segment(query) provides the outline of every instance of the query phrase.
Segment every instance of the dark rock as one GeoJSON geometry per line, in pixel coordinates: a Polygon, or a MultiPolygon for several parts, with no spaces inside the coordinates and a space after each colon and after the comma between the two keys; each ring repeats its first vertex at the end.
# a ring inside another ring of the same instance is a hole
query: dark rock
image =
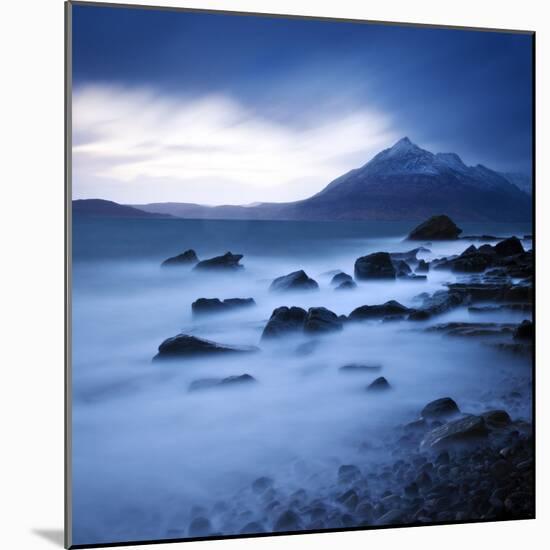
{"type": "Polygon", "coordinates": [[[240,530],[240,534],[249,534],[262,533],[266,532],[265,528],[263,527],[261,523],[253,521],[248,523],[240,530]]]}
{"type": "Polygon", "coordinates": [[[345,281],[338,285],[335,289],[336,290],[351,290],[357,288],[357,284],[352,280],[348,280],[350,281],[345,281]]]}
{"type": "Polygon", "coordinates": [[[396,271],[390,255],[386,252],[379,252],[358,258],[355,263],[355,278],[364,280],[375,279],[395,279],[396,275],[396,271]]]}
{"type": "Polygon", "coordinates": [[[433,216],[412,230],[408,237],[409,240],[456,240],[462,231],[447,215],[440,215],[438,216],[433,216]]]}
{"type": "Polygon", "coordinates": [[[445,397],[433,401],[427,404],[421,411],[421,417],[426,419],[443,418],[448,418],[461,413],[455,401],[449,397],[445,397]]]}
{"type": "Polygon", "coordinates": [[[315,307],[309,309],[304,324],[304,331],[308,333],[322,333],[342,330],[342,323],[337,315],[331,311],[323,307],[315,307]]]}
{"type": "Polygon", "coordinates": [[[406,261],[404,260],[395,260],[394,263],[394,267],[396,272],[396,276],[400,278],[406,277],[412,273],[412,271],[410,267],[406,261]]]}
{"type": "Polygon", "coordinates": [[[210,522],[207,518],[203,517],[197,517],[190,522],[189,529],[189,537],[200,537],[209,535],[211,532],[211,526],[210,522]]]}
{"type": "Polygon", "coordinates": [[[420,252],[428,252],[426,253],[432,252],[427,248],[422,246],[403,252],[396,252],[390,253],[392,260],[404,260],[407,262],[415,262],[417,259],[417,254],[420,252]]]}
{"type": "Polygon", "coordinates": [[[317,282],[307,276],[303,269],[277,278],[271,283],[270,288],[271,291],[283,291],[306,290],[315,290],[319,288],[317,282]]]}
{"type": "Polygon", "coordinates": [[[185,265],[194,265],[199,261],[197,256],[194,250],[190,249],[181,254],[169,258],[162,262],[162,267],[175,267],[185,265]]]}
{"type": "Polygon", "coordinates": [[[367,391],[383,391],[391,389],[391,387],[385,377],[379,377],[373,381],[373,382],[366,387],[367,391]]]}
{"type": "Polygon", "coordinates": [[[495,252],[500,256],[504,256],[505,257],[523,253],[525,252],[520,240],[514,236],[497,243],[494,247],[495,252]]]}
{"type": "Polygon", "coordinates": [[[429,272],[430,264],[424,260],[422,258],[418,263],[416,270],[417,273],[425,273],[429,272]]]}
{"type": "Polygon", "coordinates": [[[488,430],[484,419],[480,416],[469,415],[459,419],[451,421],[429,432],[420,444],[422,448],[430,448],[435,449],[452,447],[459,444],[474,442],[486,439],[488,434],[488,430]]]}
{"type": "Polygon", "coordinates": [[[233,254],[228,252],[223,255],[204,260],[199,262],[195,265],[194,270],[234,270],[243,269],[243,265],[238,264],[244,255],[238,254],[233,254]]]}
{"type": "Polygon", "coordinates": [[[349,275],[343,272],[339,272],[333,277],[330,284],[333,285],[339,285],[344,282],[353,282],[353,278],[349,275]]]}
{"type": "Polygon", "coordinates": [[[502,427],[510,425],[512,421],[509,415],[506,411],[502,410],[491,410],[481,415],[485,421],[488,426],[497,427],[502,427]]]}
{"type": "Polygon", "coordinates": [[[367,305],[358,307],[349,314],[349,319],[353,321],[382,318],[390,316],[404,316],[410,312],[411,310],[393,299],[383,304],[369,306],[367,305]]]}
{"type": "Polygon", "coordinates": [[[245,307],[250,307],[256,304],[253,298],[236,298],[226,299],[222,301],[217,298],[207,299],[209,298],[200,298],[192,303],[192,311],[195,315],[215,313],[225,313],[237,309],[245,307]]]}
{"type": "Polygon", "coordinates": [[[302,526],[301,521],[299,517],[294,511],[289,509],[284,512],[279,516],[274,525],[274,531],[296,531],[300,530],[302,526]]]}
{"type": "Polygon", "coordinates": [[[533,341],[535,333],[534,326],[532,322],[528,320],[524,320],[521,324],[518,325],[513,334],[513,338],[516,340],[524,340],[533,341]]]}
{"type": "Polygon", "coordinates": [[[486,322],[486,323],[452,322],[429,326],[426,330],[431,332],[434,331],[443,332],[450,336],[467,337],[501,337],[509,335],[513,331],[514,325],[510,324],[486,322]]]}
{"type": "Polygon", "coordinates": [[[158,349],[158,353],[154,358],[154,360],[192,357],[204,355],[216,355],[238,353],[247,353],[259,351],[258,347],[252,346],[229,346],[193,336],[182,334],[164,340],[158,349]]]}
{"type": "Polygon", "coordinates": [[[223,378],[209,378],[196,380],[191,383],[189,387],[189,391],[194,391],[213,388],[216,387],[232,386],[246,384],[257,381],[254,377],[248,374],[241,375],[236,375],[223,378]]]}
{"type": "Polygon", "coordinates": [[[385,513],[376,520],[376,525],[392,525],[401,524],[405,523],[406,519],[406,514],[403,510],[397,509],[392,509],[385,513]]]}
{"type": "Polygon", "coordinates": [[[361,473],[358,467],[354,465],[341,465],[338,470],[338,479],[340,483],[349,483],[357,480],[361,477],[361,473]]]}
{"type": "Polygon", "coordinates": [[[343,373],[371,373],[374,371],[379,371],[382,367],[379,365],[352,364],[351,364],[340,366],[339,371],[343,373]]]}
{"type": "Polygon", "coordinates": [[[307,313],[304,309],[297,307],[290,307],[282,306],[274,310],[268,322],[263,331],[262,339],[277,337],[293,332],[302,331],[306,319],[307,313]]]}
{"type": "Polygon", "coordinates": [[[435,292],[432,296],[426,297],[425,296],[420,307],[410,313],[409,319],[414,320],[423,320],[439,314],[444,313],[464,303],[467,298],[463,293],[456,291],[449,291],[441,290],[435,292]]]}

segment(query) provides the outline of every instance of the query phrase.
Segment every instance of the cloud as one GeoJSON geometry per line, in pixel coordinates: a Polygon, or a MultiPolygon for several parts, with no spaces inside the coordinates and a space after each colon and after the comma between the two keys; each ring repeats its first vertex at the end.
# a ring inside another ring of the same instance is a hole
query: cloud
{"type": "Polygon", "coordinates": [[[301,119],[298,112],[290,122],[283,123],[229,97],[218,95],[195,97],[174,96],[147,88],[136,89],[98,85],[79,88],[73,93],[73,194],[76,198],[94,196],[129,203],[165,201],[197,202],[210,204],[297,200],[314,193],[336,177],[368,160],[377,152],[399,137],[387,115],[364,106],[341,113],[319,108],[319,118],[301,119]]]}

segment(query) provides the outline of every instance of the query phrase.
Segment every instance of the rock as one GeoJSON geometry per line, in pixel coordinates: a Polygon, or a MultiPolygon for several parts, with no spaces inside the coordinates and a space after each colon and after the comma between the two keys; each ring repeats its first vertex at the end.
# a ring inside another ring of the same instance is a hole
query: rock
{"type": "Polygon", "coordinates": [[[503,256],[505,257],[523,253],[525,252],[521,242],[517,237],[513,236],[498,243],[494,246],[495,253],[499,256],[503,256]]]}
{"type": "Polygon", "coordinates": [[[367,391],[375,391],[373,392],[383,391],[391,389],[391,387],[385,377],[379,377],[373,381],[373,382],[366,387],[367,391]]]}
{"type": "Polygon", "coordinates": [[[456,240],[462,231],[447,215],[440,215],[438,216],[434,216],[416,227],[409,233],[408,238],[410,240],[456,240]]]}
{"type": "Polygon", "coordinates": [[[425,273],[429,272],[430,264],[421,258],[418,263],[416,270],[417,273],[425,273]]]}
{"type": "Polygon", "coordinates": [[[200,537],[209,535],[211,532],[211,526],[210,522],[207,518],[203,517],[197,517],[191,521],[188,532],[190,537],[200,537]]]}
{"type": "Polygon", "coordinates": [[[430,249],[421,246],[408,251],[402,252],[395,252],[389,253],[393,261],[400,260],[404,260],[407,262],[413,262],[417,261],[417,253],[422,252],[431,253],[430,249]]]}
{"type": "Polygon", "coordinates": [[[217,387],[232,386],[246,384],[257,381],[254,377],[248,374],[243,374],[241,375],[235,375],[224,378],[209,378],[196,380],[191,383],[189,387],[189,391],[195,391],[217,387]]]}
{"type": "Polygon", "coordinates": [[[353,282],[353,278],[349,275],[343,272],[340,272],[333,276],[333,277],[330,283],[332,285],[339,285],[344,282],[353,282]]]}
{"type": "Polygon", "coordinates": [[[396,272],[396,276],[400,278],[402,278],[406,277],[412,273],[412,271],[410,267],[406,261],[404,260],[397,260],[395,261],[394,262],[394,267],[396,272]]]}
{"type": "Polygon", "coordinates": [[[382,367],[379,365],[354,364],[347,364],[339,368],[339,372],[346,373],[371,373],[374,371],[379,371],[382,367]]]}
{"type": "Polygon", "coordinates": [[[187,358],[204,355],[216,355],[238,353],[247,353],[260,351],[256,346],[231,346],[184,334],[179,335],[169,338],[162,342],[158,349],[158,353],[153,360],[157,360],[179,358],[187,358]]]}
{"type": "Polygon", "coordinates": [[[227,251],[224,255],[215,257],[205,260],[199,262],[195,265],[194,270],[234,270],[243,269],[243,266],[239,263],[243,256],[240,254],[233,254],[227,251]]]}
{"type": "Polygon", "coordinates": [[[358,279],[368,280],[373,279],[395,279],[396,275],[396,270],[394,266],[390,255],[386,252],[379,252],[358,258],[355,263],[355,278],[358,279]]]}
{"type": "Polygon", "coordinates": [[[449,397],[446,397],[437,399],[427,404],[421,411],[421,417],[427,419],[434,419],[449,418],[460,414],[460,411],[455,401],[449,397]]]}
{"type": "Polygon", "coordinates": [[[488,430],[484,418],[480,416],[470,415],[451,421],[429,432],[421,443],[421,448],[426,449],[435,449],[448,448],[457,445],[480,441],[487,438],[488,430]]]}
{"type": "Polygon", "coordinates": [[[176,256],[168,258],[162,262],[161,266],[166,267],[174,267],[188,265],[194,265],[199,261],[194,249],[190,249],[176,256]]]}
{"type": "Polygon", "coordinates": [[[338,470],[338,481],[341,483],[350,483],[360,479],[361,473],[358,467],[354,465],[341,465],[338,470]]]}
{"type": "Polygon", "coordinates": [[[406,515],[404,511],[397,509],[392,509],[385,513],[376,520],[376,525],[392,525],[401,524],[405,523],[406,519],[406,515]]]}
{"type": "Polygon", "coordinates": [[[320,346],[321,342],[317,339],[313,339],[298,345],[295,350],[296,355],[302,356],[306,356],[310,355],[320,346]]]}
{"type": "Polygon", "coordinates": [[[298,515],[294,511],[289,509],[284,512],[279,516],[274,525],[274,531],[297,531],[301,529],[301,521],[298,515]]]}
{"type": "Polygon", "coordinates": [[[512,421],[509,415],[506,411],[502,410],[491,410],[481,415],[485,421],[488,426],[497,427],[502,427],[510,425],[512,421]]]}
{"type": "Polygon", "coordinates": [[[526,340],[533,341],[535,333],[534,326],[532,322],[528,320],[524,320],[521,324],[518,325],[513,334],[513,338],[516,340],[526,340]]]}
{"type": "Polygon", "coordinates": [[[282,306],[274,310],[269,320],[262,333],[262,339],[266,339],[288,334],[293,332],[302,331],[308,313],[304,309],[297,307],[290,307],[282,306]]]}
{"type": "Polygon", "coordinates": [[[271,291],[283,291],[306,290],[317,290],[319,287],[316,281],[308,277],[306,273],[302,270],[296,271],[284,276],[278,277],[271,283],[270,288],[271,291]]]}
{"type": "Polygon", "coordinates": [[[462,304],[467,300],[466,296],[460,292],[456,291],[449,291],[441,290],[436,292],[431,296],[423,298],[421,306],[415,310],[412,310],[408,318],[412,320],[423,320],[429,318],[434,315],[441,314],[462,304]]]}
{"type": "Polygon", "coordinates": [[[222,301],[217,298],[207,299],[209,298],[200,298],[192,303],[192,311],[194,315],[217,313],[225,313],[237,309],[245,307],[250,307],[256,305],[256,304],[253,298],[236,298],[226,299],[222,301]]]}
{"type": "Polygon", "coordinates": [[[338,285],[335,289],[336,290],[351,290],[357,288],[357,284],[352,280],[348,281],[345,281],[338,285]]]}
{"type": "Polygon", "coordinates": [[[411,310],[393,299],[383,304],[369,306],[367,305],[361,306],[352,311],[349,316],[349,319],[353,321],[357,321],[369,319],[375,319],[387,317],[404,316],[410,312],[411,310]]]}
{"type": "Polygon", "coordinates": [[[342,323],[337,315],[331,311],[323,307],[315,307],[309,309],[304,323],[304,331],[308,333],[322,333],[342,330],[342,323]]]}

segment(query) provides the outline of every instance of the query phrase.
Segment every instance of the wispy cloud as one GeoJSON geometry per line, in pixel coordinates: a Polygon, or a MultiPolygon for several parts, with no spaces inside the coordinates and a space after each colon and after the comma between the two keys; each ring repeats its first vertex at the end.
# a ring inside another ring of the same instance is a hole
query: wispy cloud
{"type": "Polygon", "coordinates": [[[107,86],[89,86],[75,90],[73,97],[73,176],[75,197],[102,197],[129,203],[160,201],[199,202],[209,204],[296,200],[310,195],[344,172],[365,162],[374,154],[399,137],[388,115],[363,106],[342,113],[321,109],[318,118],[301,120],[298,115],[289,123],[282,123],[223,95],[211,95],[198,98],[180,97],[143,88],[137,89],[107,86]]]}

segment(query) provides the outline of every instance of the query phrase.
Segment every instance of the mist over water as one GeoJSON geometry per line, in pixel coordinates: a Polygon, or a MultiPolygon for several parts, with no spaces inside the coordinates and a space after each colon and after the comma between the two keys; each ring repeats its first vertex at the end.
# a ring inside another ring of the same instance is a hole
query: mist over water
{"type": "MultiPolygon", "coordinates": [[[[421,330],[425,325],[457,320],[520,323],[527,314],[511,311],[472,315],[463,307],[426,322],[369,322],[346,325],[341,332],[315,337],[297,336],[271,342],[260,342],[261,333],[274,308],[281,306],[324,307],[346,316],[356,307],[394,300],[413,307],[416,294],[442,289],[456,277],[448,271],[430,271],[427,281],[358,282],[358,289],[338,292],[329,284],[334,269],[352,274],[355,258],[375,251],[406,251],[417,245],[402,241],[413,223],[340,222],[317,223],[172,220],[75,220],[73,260],[73,517],[74,543],[184,537],[195,506],[211,510],[215,503],[229,500],[260,476],[270,476],[289,493],[301,487],[312,491],[328,477],[335,477],[336,465],[376,461],[378,443],[393,426],[413,420],[428,401],[448,395],[465,411],[474,412],[503,407],[502,397],[530,373],[529,360],[500,352],[476,340],[454,338],[421,330]],[[222,343],[260,346],[258,353],[157,363],[151,361],[161,341],[182,332],[222,343]],[[234,273],[204,273],[185,268],[161,269],[160,262],[191,247],[203,259],[230,251],[243,254],[244,270],[234,273]],[[199,298],[254,298],[257,305],[227,314],[193,317],[190,303],[199,298]],[[267,289],[274,278],[302,268],[319,283],[320,291],[273,294],[267,289]],[[188,392],[189,385],[196,379],[246,374],[252,375],[258,383],[235,387],[188,392]],[[383,366],[379,373],[343,374],[337,369],[350,362],[383,366]],[[382,394],[365,393],[365,387],[380,375],[386,377],[393,390],[382,394]],[[309,355],[296,354],[296,347],[313,339],[318,342],[309,355]]],[[[464,225],[464,234],[524,235],[530,230],[528,225],[464,225]]],[[[218,533],[233,534],[261,513],[243,496],[243,521],[230,526],[211,520],[218,533]]],[[[469,241],[432,243],[431,252],[418,255],[426,259],[463,252],[469,241]]],[[[510,415],[530,419],[530,403],[521,403],[510,415]]]]}

